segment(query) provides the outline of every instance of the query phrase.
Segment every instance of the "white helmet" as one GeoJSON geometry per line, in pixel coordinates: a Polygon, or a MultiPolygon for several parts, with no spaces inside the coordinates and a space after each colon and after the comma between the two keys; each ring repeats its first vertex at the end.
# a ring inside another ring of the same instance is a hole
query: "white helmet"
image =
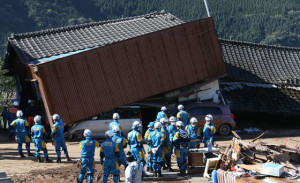
{"type": "Polygon", "coordinates": [[[87,129],[86,129],[83,134],[84,137],[91,137],[92,134],[91,130],[87,129]]]}
{"type": "Polygon", "coordinates": [[[34,118],[34,122],[37,123],[41,123],[41,116],[40,115],[36,115],[34,118]]]}
{"type": "Polygon", "coordinates": [[[172,115],[169,119],[170,122],[176,122],[177,120],[177,118],[173,116],[172,115]]]}
{"type": "Polygon", "coordinates": [[[162,106],[161,109],[161,111],[166,111],[168,109],[164,106],[162,106]]]}
{"type": "Polygon", "coordinates": [[[105,136],[108,138],[112,138],[113,136],[113,132],[110,130],[109,130],[105,132],[105,136]]]}
{"type": "Polygon", "coordinates": [[[179,106],[178,104],[178,110],[184,109],[184,106],[180,104],[179,106]]]}
{"type": "Polygon", "coordinates": [[[120,117],[118,113],[114,113],[113,115],[113,119],[117,120],[121,118],[120,117]]]}
{"type": "Polygon", "coordinates": [[[17,117],[19,118],[23,116],[23,114],[22,110],[18,110],[16,114],[17,117]]]}
{"type": "Polygon", "coordinates": [[[190,122],[191,124],[196,123],[199,121],[194,117],[193,116],[190,120],[190,122]]]}
{"type": "Polygon", "coordinates": [[[177,121],[176,124],[177,127],[183,127],[184,125],[182,121],[177,121]]]}
{"type": "Polygon", "coordinates": [[[205,118],[206,121],[212,121],[213,120],[213,116],[211,114],[207,114],[205,118]]]}
{"type": "Polygon", "coordinates": [[[117,126],[113,126],[112,131],[113,133],[117,133],[120,132],[120,128],[117,126]]]}
{"type": "Polygon", "coordinates": [[[154,126],[155,129],[160,129],[162,126],[163,125],[159,122],[156,122],[154,126]]]}
{"type": "Polygon", "coordinates": [[[17,107],[19,104],[19,102],[18,101],[14,101],[13,104],[13,106],[17,107]]]}
{"type": "Polygon", "coordinates": [[[54,114],[52,117],[53,120],[55,121],[59,119],[61,117],[57,114],[54,114]]]}
{"type": "Polygon", "coordinates": [[[132,127],[138,128],[141,127],[141,123],[138,121],[134,121],[132,125],[132,127]]]}
{"type": "Polygon", "coordinates": [[[160,123],[164,123],[162,124],[167,123],[169,122],[168,118],[161,118],[160,121],[160,123]]]}

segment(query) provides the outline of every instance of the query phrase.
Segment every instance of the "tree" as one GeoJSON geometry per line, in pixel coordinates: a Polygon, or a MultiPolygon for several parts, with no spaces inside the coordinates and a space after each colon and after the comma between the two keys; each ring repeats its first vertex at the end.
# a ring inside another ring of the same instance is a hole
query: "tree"
{"type": "MultiPolygon", "coordinates": [[[[6,75],[4,74],[8,71],[0,69],[0,111],[2,112],[5,105],[9,105],[11,104],[10,101],[14,98],[15,98],[16,91],[15,84],[13,77],[4,76],[6,75]]],[[[3,62],[0,58],[0,64],[2,67],[3,63],[3,62]]]]}

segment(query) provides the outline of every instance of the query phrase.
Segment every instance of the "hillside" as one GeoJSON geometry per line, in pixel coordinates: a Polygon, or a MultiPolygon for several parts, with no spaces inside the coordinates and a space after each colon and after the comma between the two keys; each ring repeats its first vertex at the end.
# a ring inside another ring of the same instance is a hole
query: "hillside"
{"type": "MultiPolygon", "coordinates": [[[[203,0],[151,0],[147,1],[141,0],[121,0],[115,1],[97,0],[10,0],[5,0],[0,7],[0,54],[3,59],[5,53],[7,41],[7,37],[12,33],[21,33],[76,24],[139,15],[162,10],[169,12],[185,21],[190,21],[206,17],[206,13],[203,0]]],[[[300,47],[300,0],[233,0],[207,0],[209,5],[210,11],[215,20],[219,36],[221,38],[283,46],[300,47]]]]}

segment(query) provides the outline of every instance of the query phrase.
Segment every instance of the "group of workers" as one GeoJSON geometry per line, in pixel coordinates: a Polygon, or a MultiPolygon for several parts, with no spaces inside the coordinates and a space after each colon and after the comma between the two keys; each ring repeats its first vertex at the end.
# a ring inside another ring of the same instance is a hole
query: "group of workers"
{"type": "MultiPolygon", "coordinates": [[[[35,155],[37,159],[37,162],[43,162],[40,156],[40,151],[44,151],[45,162],[53,162],[49,158],[47,149],[46,145],[47,141],[46,134],[45,136],[46,131],[44,127],[41,123],[42,119],[40,115],[37,115],[33,118],[34,124],[31,123],[26,120],[23,114],[23,111],[18,109],[18,103],[16,100],[13,104],[14,107],[8,108],[6,115],[8,121],[9,127],[9,136],[15,137],[16,141],[18,145],[18,150],[21,158],[25,158],[23,151],[22,145],[25,144],[28,156],[34,156],[30,151],[30,145],[31,139],[34,144],[35,148],[35,155]]],[[[69,156],[65,142],[64,133],[64,122],[60,118],[59,114],[54,114],[53,117],[54,124],[52,127],[51,135],[53,140],[53,144],[55,148],[57,156],[57,163],[61,163],[61,149],[63,150],[66,156],[67,161],[72,161],[69,156]]],[[[32,115],[27,115],[28,119],[32,115]]],[[[3,127],[6,128],[6,125],[3,127]]]]}
{"type": "MultiPolygon", "coordinates": [[[[93,177],[95,165],[94,155],[96,147],[100,147],[100,161],[103,171],[103,182],[106,183],[110,174],[113,174],[113,182],[119,182],[119,166],[123,165],[125,169],[126,182],[141,182],[142,175],[148,176],[144,168],[149,172],[153,172],[153,177],[162,177],[162,169],[172,171],[171,162],[173,152],[177,159],[177,163],[180,170],[179,176],[184,176],[187,168],[186,162],[188,149],[193,148],[199,148],[202,141],[205,148],[214,143],[214,136],[216,129],[212,123],[213,116],[209,114],[205,117],[206,123],[203,129],[203,137],[201,137],[200,129],[197,125],[198,120],[194,117],[190,118],[188,112],[184,111],[184,106],[179,104],[178,109],[177,118],[172,115],[169,119],[166,114],[167,108],[163,106],[157,116],[156,120],[150,123],[143,139],[140,129],[142,125],[140,121],[133,122],[131,131],[128,133],[127,138],[124,137],[122,128],[118,121],[120,117],[118,113],[113,113],[113,120],[109,126],[109,130],[105,132],[106,140],[101,145],[93,139],[91,130],[86,129],[83,134],[86,139],[80,142],[81,153],[80,164],[80,174],[77,181],[82,183],[87,172],[88,182],[93,182],[93,177]],[[147,161],[145,157],[146,152],[142,144],[147,143],[147,161]],[[129,151],[126,155],[124,150],[129,144],[129,151]]],[[[44,152],[45,162],[53,162],[49,158],[46,146],[47,140],[45,134],[45,129],[41,124],[41,116],[37,115],[34,118],[35,125],[30,128],[28,122],[23,118],[23,112],[19,109],[16,113],[16,118],[10,125],[16,134],[16,138],[18,145],[18,150],[22,159],[24,156],[21,144],[25,143],[28,156],[34,156],[30,152],[30,135],[35,147],[36,152],[35,155],[38,162],[42,162],[40,155],[40,151],[44,152]]],[[[52,118],[55,123],[52,127],[53,144],[57,154],[57,163],[61,163],[61,149],[63,150],[68,162],[72,161],[69,157],[63,134],[64,132],[64,123],[58,114],[54,114],[52,118]]],[[[210,157],[205,156],[205,160],[210,157]]]]}

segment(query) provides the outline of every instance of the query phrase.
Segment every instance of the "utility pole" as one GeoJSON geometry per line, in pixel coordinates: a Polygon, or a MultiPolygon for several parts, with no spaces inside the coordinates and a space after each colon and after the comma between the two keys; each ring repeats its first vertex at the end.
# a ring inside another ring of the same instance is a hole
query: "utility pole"
{"type": "Polygon", "coordinates": [[[207,2],[208,1],[204,0],[205,5],[208,17],[210,17],[210,14],[207,2]]]}

